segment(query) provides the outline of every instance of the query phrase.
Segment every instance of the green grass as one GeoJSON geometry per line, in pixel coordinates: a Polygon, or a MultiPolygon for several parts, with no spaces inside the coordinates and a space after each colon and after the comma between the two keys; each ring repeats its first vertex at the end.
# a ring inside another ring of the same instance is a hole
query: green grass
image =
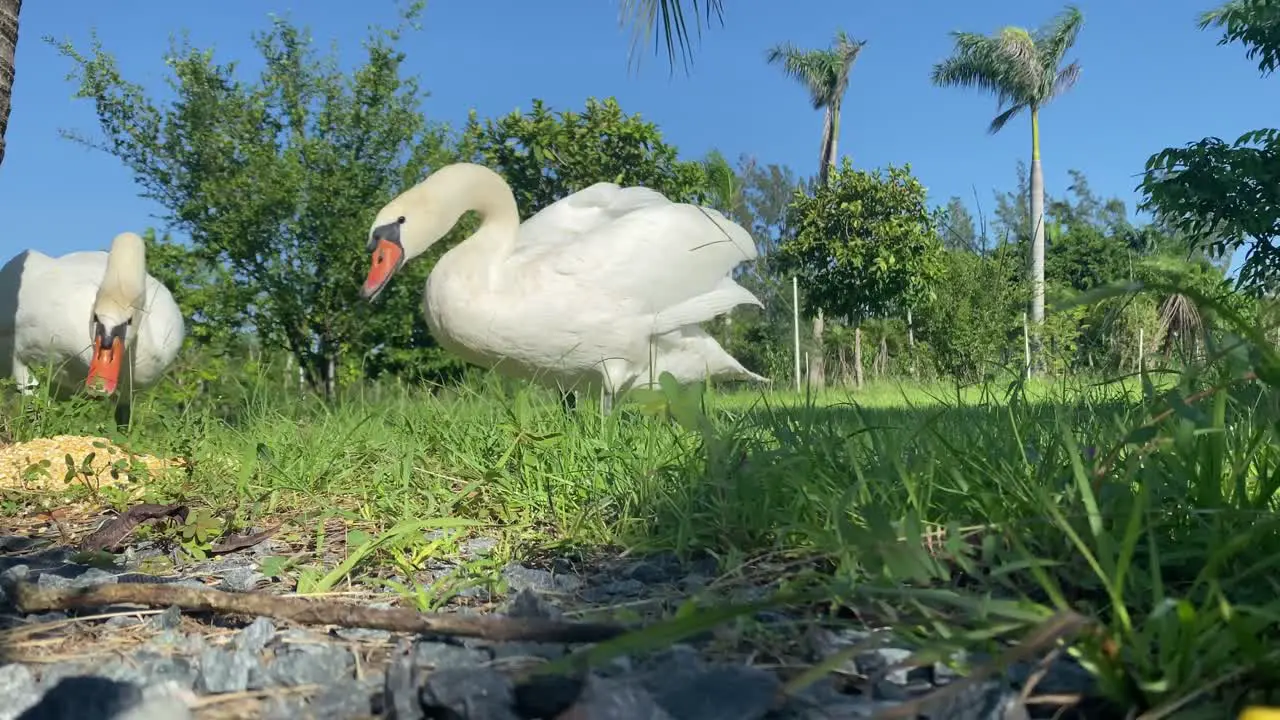
{"type": "MultiPolygon", "coordinates": [[[[567,416],[552,393],[490,378],[436,391],[373,385],[350,390],[333,407],[254,381],[236,382],[221,402],[205,396],[181,406],[158,392],[141,399],[128,441],[135,450],[190,457],[191,471],[146,481],[148,500],[184,502],[205,511],[203,531],[180,538],[187,551],[198,556],[219,533],[286,519],[300,553],[274,560],[269,570],[316,592],[349,580],[373,583],[398,575],[396,589],[425,610],[437,606],[466,583],[482,581],[506,560],[546,551],[598,553],[626,549],[714,555],[726,575],[779,594],[773,603],[800,602],[836,623],[840,604],[896,625],[934,654],[1017,640],[1058,611],[1074,609],[1090,621],[1072,649],[1098,675],[1102,689],[1123,708],[1170,709],[1184,702],[1218,718],[1276,680],[1280,525],[1274,511],[1280,476],[1279,409],[1275,392],[1241,384],[1185,402],[1210,381],[1189,376],[1148,385],[1139,380],[994,383],[979,387],[878,383],[859,392],[831,391],[809,398],[794,393],[733,391],[649,393],[603,420],[589,401],[567,416]],[[471,565],[449,584],[417,589],[403,583],[434,556],[450,552],[458,537],[427,540],[420,529],[431,526],[501,537],[497,559],[471,565]],[[323,551],[336,517],[346,529],[346,553],[335,558],[323,551]],[[771,570],[766,581],[734,571],[764,558],[771,570]],[[1148,420],[1171,407],[1175,411],[1151,426],[1148,420]]],[[[12,398],[5,432],[18,439],[62,433],[106,434],[109,409],[100,404],[12,398]]],[[[15,514],[62,499],[9,495],[2,507],[15,514]]],[[[676,634],[702,628],[707,622],[695,616],[676,619],[676,634]]],[[[709,592],[698,604],[725,606],[731,596],[709,592]]]]}

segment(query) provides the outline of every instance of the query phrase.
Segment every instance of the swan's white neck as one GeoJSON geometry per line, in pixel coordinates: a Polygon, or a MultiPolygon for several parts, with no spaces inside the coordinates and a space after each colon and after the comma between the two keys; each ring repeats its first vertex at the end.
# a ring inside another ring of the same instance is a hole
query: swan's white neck
{"type": "Polygon", "coordinates": [[[115,238],[110,249],[102,282],[99,286],[93,310],[104,323],[123,323],[142,309],[145,298],[146,282],[145,244],[141,237],[133,233],[122,233],[115,238]]]}
{"type": "Polygon", "coordinates": [[[475,232],[460,243],[456,249],[462,254],[483,256],[489,265],[500,263],[509,256],[515,243],[520,223],[519,213],[510,187],[499,174],[483,166],[466,163],[444,167],[429,179],[433,186],[430,191],[435,194],[437,185],[445,189],[440,190],[441,208],[448,208],[446,215],[452,217],[451,226],[468,210],[473,210],[480,216],[481,224],[475,232]]]}

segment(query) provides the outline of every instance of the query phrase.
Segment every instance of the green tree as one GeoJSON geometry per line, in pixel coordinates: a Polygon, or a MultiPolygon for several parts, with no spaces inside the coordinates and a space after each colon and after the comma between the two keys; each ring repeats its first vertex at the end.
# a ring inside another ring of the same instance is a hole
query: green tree
{"type": "Polygon", "coordinates": [[[854,320],[881,314],[927,299],[940,275],[943,251],[935,214],[928,209],[926,188],[911,174],[909,166],[887,168],[887,172],[854,170],[846,157],[825,185],[808,194],[798,191],[788,211],[789,235],[773,256],[782,271],[797,274],[805,287],[805,302],[812,307],[822,307],[854,320]]]}
{"type": "Polygon", "coordinates": [[[997,132],[1024,110],[1029,111],[1032,139],[1030,178],[1030,213],[1032,241],[1029,273],[1031,288],[1031,321],[1038,328],[1044,321],[1044,270],[1045,258],[1044,221],[1044,185],[1040,154],[1039,113],[1045,105],[1071,88],[1079,78],[1080,68],[1078,61],[1062,66],[1066,54],[1072,47],[1083,24],[1083,13],[1073,6],[1068,6],[1052,23],[1034,33],[1019,27],[1007,27],[992,36],[966,32],[952,32],[956,49],[951,57],[935,65],[931,78],[936,85],[978,88],[996,94],[999,112],[989,125],[990,133],[997,132]]]}
{"type": "Polygon", "coordinates": [[[1023,297],[1020,284],[1010,281],[1010,274],[1017,274],[1020,263],[1009,247],[1005,246],[985,256],[957,250],[945,253],[941,277],[934,285],[935,294],[928,302],[922,303],[916,317],[917,334],[938,371],[961,382],[972,382],[997,371],[1001,364],[1017,356],[1020,364],[1022,331],[1020,312],[1023,297]]]}
{"type": "Polygon", "coordinates": [[[464,152],[503,175],[511,187],[523,219],[560,199],[603,180],[625,186],[641,185],[659,191],[675,202],[703,202],[710,196],[704,164],[694,161],[680,161],[677,148],[664,142],[659,127],[637,115],[627,115],[612,97],[601,102],[590,98],[583,111],[552,112],[541,100],[534,100],[531,113],[513,112],[501,118],[479,121],[473,112],[463,133],[464,152]]]}
{"type": "Polygon", "coordinates": [[[941,228],[941,233],[944,246],[947,250],[976,253],[981,250],[978,233],[973,217],[959,197],[952,196],[945,207],[941,228]]]}
{"type": "MultiPolygon", "coordinates": [[[[1280,274],[1280,130],[1271,128],[1250,131],[1231,144],[1212,136],[1179,148],[1167,148],[1149,158],[1141,188],[1145,195],[1143,206],[1183,235],[1190,249],[1204,251],[1217,258],[1226,258],[1238,248],[1246,251],[1237,279],[1237,288],[1260,298],[1275,287],[1280,274]]],[[[1280,10],[1275,3],[1256,0],[1235,0],[1203,15],[1198,25],[1203,29],[1213,26],[1223,30],[1218,44],[1240,43],[1245,46],[1248,59],[1256,61],[1260,72],[1268,75],[1280,65],[1280,10]]]]}
{"type": "Polygon", "coordinates": [[[253,37],[265,67],[255,79],[241,76],[236,61],[216,62],[213,52],[178,43],[163,58],[172,73],[173,97],[162,104],[120,74],[113,57],[95,39],[88,55],[62,43],[61,53],[73,61],[78,96],[94,102],[103,140],[72,136],[117,157],[130,169],[144,196],[160,203],[169,226],[188,236],[199,258],[225,268],[245,302],[245,316],[265,346],[284,348],[297,357],[311,385],[331,396],[343,362],[360,367],[378,348],[410,346],[423,340],[412,331],[425,263],[412,269],[419,281],[414,289],[387,297],[391,307],[372,314],[357,297],[367,261],[358,240],[367,234],[372,215],[391,197],[421,179],[427,166],[445,161],[444,130],[428,125],[419,111],[423,95],[415,79],[400,75],[404,55],[393,48],[422,8],[419,2],[404,9],[401,26],[388,31],[374,29],[365,44],[365,62],[353,71],[342,71],[335,56],[316,57],[306,32],[283,19],[274,19],[269,31],[253,37]]]}
{"type": "Polygon", "coordinates": [[[0,164],[2,164],[5,156],[5,137],[11,109],[12,90],[16,72],[16,53],[19,30],[19,22],[22,0],[0,0],[0,164]]]}

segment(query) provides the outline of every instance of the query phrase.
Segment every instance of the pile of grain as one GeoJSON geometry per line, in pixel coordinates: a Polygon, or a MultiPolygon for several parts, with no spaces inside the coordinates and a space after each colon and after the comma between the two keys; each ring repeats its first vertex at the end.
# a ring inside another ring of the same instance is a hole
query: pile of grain
{"type": "MultiPolygon", "coordinates": [[[[65,457],[69,454],[77,468],[81,467],[87,455],[94,453],[91,464],[93,481],[101,485],[121,484],[124,480],[124,472],[117,478],[112,478],[111,465],[121,459],[134,461],[144,465],[153,473],[177,466],[180,461],[163,459],[148,455],[131,453],[113,444],[103,437],[60,435],[49,438],[38,438],[28,442],[0,446],[0,490],[19,489],[32,492],[56,492],[66,489],[65,475],[67,470],[65,457]],[[27,471],[44,460],[49,460],[46,472],[27,471]],[[97,447],[95,443],[106,446],[97,447]]],[[[71,482],[82,482],[77,478],[71,482]]]]}

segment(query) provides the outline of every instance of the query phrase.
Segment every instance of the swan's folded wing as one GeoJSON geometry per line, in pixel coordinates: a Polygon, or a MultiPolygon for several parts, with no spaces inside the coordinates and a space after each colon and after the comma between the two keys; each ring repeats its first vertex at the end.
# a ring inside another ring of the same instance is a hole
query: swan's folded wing
{"type": "Polygon", "coordinates": [[[540,254],[548,248],[571,242],[579,236],[640,208],[658,205],[669,205],[670,201],[657,191],[642,187],[622,188],[613,183],[601,182],[567,196],[547,206],[521,224],[515,252],[518,256],[528,253],[540,254]]]}
{"type": "Polygon", "coordinates": [[[694,306],[702,307],[714,317],[723,300],[736,299],[730,306],[755,299],[728,278],[733,268],[758,256],[751,234],[713,209],[684,204],[670,204],[663,206],[642,207],[595,228],[570,244],[560,246],[546,261],[551,271],[571,277],[613,298],[635,300],[640,311],[658,314],[675,309],[680,315],[698,314],[694,306]]]}

